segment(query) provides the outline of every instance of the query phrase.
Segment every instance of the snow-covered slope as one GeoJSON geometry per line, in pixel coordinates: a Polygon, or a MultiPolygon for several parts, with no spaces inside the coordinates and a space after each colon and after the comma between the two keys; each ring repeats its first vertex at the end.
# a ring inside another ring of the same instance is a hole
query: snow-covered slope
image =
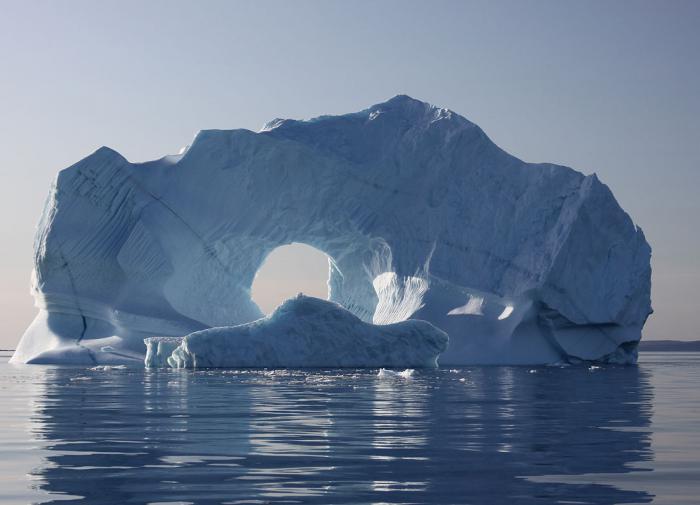
{"type": "Polygon", "coordinates": [[[202,130],[183,154],[136,165],[106,147],[59,173],[49,195],[37,235],[33,291],[40,313],[23,337],[12,361],[105,363],[144,358],[144,337],[181,336],[211,327],[243,324],[263,316],[249,295],[252,279],[266,256],[277,246],[294,242],[308,243],[329,255],[329,297],[366,321],[384,325],[412,318],[426,320],[450,334],[450,344],[440,363],[540,363],[564,360],[634,361],[643,324],[650,312],[650,249],[643,235],[595,175],[586,176],[564,166],[525,163],[502,151],[474,124],[454,113],[401,95],[360,112],[305,121],[274,120],[257,133],[246,130],[202,130]]]}
{"type": "Polygon", "coordinates": [[[145,362],[147,367],[193,368],[198,367],[417,367],[436,367],[438,355],[447,349],[448,335],[425,321],[410,320],[388,325],[375,325],[364,322],[337,303],[300,295],[281,304],[269,317],[242,325],[204,330],[187,335],[177,347],[164,350],[164,346],[174,344],[173,339],[151,338],[146,339],[148,350],[145,362]]]}

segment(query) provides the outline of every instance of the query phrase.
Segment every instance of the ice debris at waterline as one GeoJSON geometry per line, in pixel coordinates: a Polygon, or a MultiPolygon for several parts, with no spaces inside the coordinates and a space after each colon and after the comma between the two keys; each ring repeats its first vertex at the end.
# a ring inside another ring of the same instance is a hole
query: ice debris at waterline
{"type": "Polygon", "coordinates": [[[377,375],[380,378],[395,378],[410,379],[413,375],[415,369],[406,369],[402,371],[398,371],[381,368],[377,375]]]}
{"type": "Polygon", "coordinates": [[[196,368],[220,367],[437,367],[437,357],[448,347],[448,335],[427,322],[418,320],[409,320],[387,325],[376,325],[365,322],[336,303],[307,296],[300,295],[284,302],[269,316],[250,323],[229,327],[219,327],[192,333],[181,339],[147,338],[146,367],[196,368]]]}
{"type": "Polygon", "coordinates": [[[115,151],[104,147],[59,174],[49,193],[36,237],[33,294],[40,312],[23,336],[12,362],[110,364],[144,358],[144,337],[181,336],[212,327],[241,325],[263,316],[251,297],[251,282],[267,255],[278,246],[300,241],[329,255],[329,297],[365,321],[383,325],[411,319],[424,319],[449,334],[450,347],[441,357],[441,364],[504,363],[562,363],[580,360],[634,362],[643,324],[650,313],[650,248],[641,232],[595,175],[585,175],[563,166],[525,163],[498,148],[479,127],[458,114],[401,95],[360,112],[307,120],[274,120],[257,133],[243,129],[201,131],[184,153],[144,163],[131,163],[115,151]]]}

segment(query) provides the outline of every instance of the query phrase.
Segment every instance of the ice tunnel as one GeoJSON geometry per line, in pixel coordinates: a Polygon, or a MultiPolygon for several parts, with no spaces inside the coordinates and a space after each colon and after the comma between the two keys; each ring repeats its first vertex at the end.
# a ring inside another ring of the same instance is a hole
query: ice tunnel
{"type": "Polygon", "coordinates": [[[269,314],[284,301],[295,296],[299,293],[323,299],[328,299],[328,287],[329,265],[330,259],[325,253],[305,244],[294,243],[276,248],[265,259],[263,263],[256,273],[251,289],[251,297],[264,314],[269,314]]]}

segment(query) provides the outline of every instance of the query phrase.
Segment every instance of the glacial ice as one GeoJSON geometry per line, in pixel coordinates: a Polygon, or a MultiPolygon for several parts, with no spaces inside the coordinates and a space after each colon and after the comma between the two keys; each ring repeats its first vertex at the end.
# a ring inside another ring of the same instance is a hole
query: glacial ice
{"type": "Polygon", "coordinates": [[[301,295],[286,301],[267,317],[243,325],[213,328],[192,333],[182,339],[146,338],[147,354],[145,362],[147,367],[198,368],[225,367],[436,367],[438,355],[447,348],[448,335],[425,321],[409,320],[387,325],[375,325],[365,322],[336,303],[301,295]]]}
{"type": "Polygon", "coordinates": [[[427,321],[449,334],[450,344],[439,360],[441,364],[501,363],[532,364],[595,361],[633,362],[644,322],[650,313],[650,248],[642,233],[599,179],[556,164],[527,164],[501,150],[474,124],[455,113],[401,95],[360,112],[305,121],[275,119],[257,133],[246,130],[202,130],[181,154],[143,163],[132,163],[106,146],[59,173],[50,191],[36,236],[32,290],[39,313],[24,334],[11,361],[21,363],[119,364],[144,360],[146,337],[179,337],[210,328],[250,323],[263,315],[249,294],[253,277],[270,251],[294,241],[310,245],[329,255],[329,298],[365,321],[383,325],[416,318],[427,321]]]}

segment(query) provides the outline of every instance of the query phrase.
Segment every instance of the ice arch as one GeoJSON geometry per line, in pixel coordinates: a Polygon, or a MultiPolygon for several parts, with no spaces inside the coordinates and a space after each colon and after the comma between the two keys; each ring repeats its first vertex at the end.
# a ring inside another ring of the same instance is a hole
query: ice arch
{"type": "Polygon", "coordinates": [[[293,243],[289,245],[279,247],[271,252],[265,259],[261,267],[256,273],[251,289],[251,297],[264,314],[269,314],[284,301],[295,296],[300,292],[306,295],[324,299],[328,299],[328,282],[330,258],[323,252],[304,244],[293,243]]]}
{"type": "Polygon", "coordinates": [[[425,319],[449,333],[450,343],[440,363],[538,363],[582,360],[634,362],[642,327],[650,311],[650,249],[642,233],[595,175],[586,176],[563,166],[524,163],[501,150],[476,125],[454,113],[401,95],[360,112],[305,121],[275,120],[256,133],[246,130],[203,130],[182,154],[146,163],[134,164],[106,147],[59,173],[49,195],[36,237],[33,291],[40,313],[24,335],[12,360],[16,362],[107,362],[144,356],[143,338],[156,335],[181,336],[207,327],[245,323],[263,315],[250,296],[252,281],[264,258],[275,248],[293,242],[307,243],[332,257],[329,279],[330,297],[366,321],[382,324],[413,318],[425,319]]]}

